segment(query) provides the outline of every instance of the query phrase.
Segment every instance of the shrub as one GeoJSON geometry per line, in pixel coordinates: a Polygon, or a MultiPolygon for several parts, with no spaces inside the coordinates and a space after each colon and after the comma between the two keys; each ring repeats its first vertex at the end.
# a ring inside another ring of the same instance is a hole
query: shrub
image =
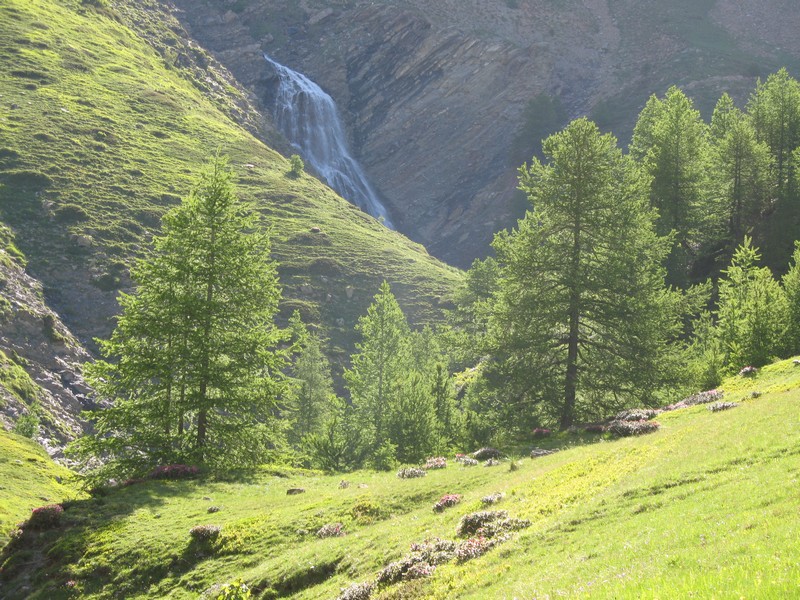
{"type": "Polygon", "coordinates": [[[481,503],[485,506],[493,505],[497,503],[505,497],[505,494],[501,492],[499,492],[492,494],[488,495],[481,498],[481,503]]]}
{"type": "Polygon", "coordinates": [[[723,392],[721,390],[713,389],[706,391],[697,393],[686,398],[677,403],[664,407],[663,411],[669,411],[700,404],[704,404],[722,400],[723,396],[723,392]]]}
{"type": "Polygon", "coordinates": [[[484,462],[483,466],[486,467],[491,467],[496,466],[501,464],[499,460],[495,459],[489,459],[484,462]]]}
{"type": "Polygon", "coordinates": [[[191,478],[197,476],[200,471],[198,467],[181,464],[172,464],[170,465],[164,465],[157,467],[150,472],[147,476],[148,479],[152,479],[175,480],[191,478]]]}
{"type": "Polygon", "coordinates": [[[60,524],[61,517],[63,513],[63,507],[59,504],[52,504],[33,509],[30,517],[26,525],[33,529],[48,529],[56,527],[60,524]]]}
{"type": "Polygon", "coordinates": [[[482,537],[475,537],[462,541],[457,547],[455,552],[456,560],[459,562],[464,562],[480,556],[486,553],[495,544],[492,540],[482,537]]]}
{"type": "Polygon", "coordinates": [[[457,462],[464,466],[476,466],[479,464],[478,461],[472,458],[461,455],[463,456],[459,458],[456,458],[456,462],[457,462]]]}
{"type": "Polygon", "coordinates": [[[532,433],[534,438],[542,438],[549,437],[552,433],[551,429],[543,428],[535,428],[532,433]]]}
{"type": "Polygon", "coordinates": [[[402,479],[423,477],[427,475],[427,473],[425,470],[413,467],[409,467],[405,468],[401,468],[397,473],[397,477],[402,479]]]}
{"type": "Polygon", "coordinates": [[[412,556],[417,557],[419,561],[435,565],[443,564],[451,560],[454,556],[456,546],[455,542],[438,538],[428,539],[421,543],[412,543],[411,548],[412,556]]]}
{"type": "Polygon", "coordinates": [[[382,516],[383,512],[382,508],[377,504],[368,499],[362,499],[351,508],[350,513],[353,519],[362,523],[371,523],[382,516]]]}
{"type": "Polygon", "coordinates": [[[619,413],[615,416],[614,420],[619,421],[639,421],[651,419],[659,414],[659,410],[636,408],[623,411],[619,413]]]}
{"type": "Polygon", "coordinates": [[[640,420],[642,421],[612,421],[608,426],[608,430],[615,435],[622,437],[641,435],[655,432],[660,428],[660,424],[654,421],[640,420]]]}
{"type": "Polygon", "coordinates": [[[430,457],[426,459],[426,462],[423,468],[427,470],[440,469],[446,468],[447,464],[445,457],[430,457]]]}
{"type": "Polygon", "coordinates": [[[533,459],[549,455],[558,451],[554,449],[533,448],[529,456],[533,459]]]}
{"type": "Polygon", "coordinates": [[[325,525],[319,529],[316,533],[317,537],[322,539],[334,537],[343,537],[345,534],[342,523],[331,523],[325,525]]]}
{"type": "Polygon", "coordinates": [[[587,433],[596,433],[600,434],[605,433],[606,429],[606,425],[599,423],[589,424],[584,427],[584,431],[587,433]]]}
{"type": "Polygon", "coordinates": [[[479,529],[492,522],[508,518],[508,512],[504,510],[499,511],[481,511],[464,515],[461,519],[457,527],[457,535],[464,537],[477,533],[479,529]]]}
{"type": "Polygon", "coordinates": [[[211,514],[219,512],[222,509],[218,506],[209,506],[207,510],[207,512],[211,514]]]}
{"type": "Polygon", "coordinates": [[[739,404],[734,402],[719,402],[712,404],[708,407],[711,412],[717,412],[727,410],[739,406],[739,404]]]}
{"type": "Polygon", "coordinates": [[[223,585],[222,585],[213,597],[216,600],[243,600],[251,598],[251,591],[241,578],[234,581],[223,585]]]}
{"type": "Polygon", "coordinates": [[[350,486],[350,482],[346,480],[341,480],[338,485],[339,490],[340,489],[348,489],[350,486]]]}
{"type": "Polygon", "coordinates": [[[462,498],[462,496],[458,494],[446,494],[441,497],[439,501],[434,504],[433,509],[436,512],[443,512],[447,508],[454,506],[460,502],[462,498]]]}
{"type": "Polygon", "coordinates": [[[494,448],[484,447],[472,453],[473,458],[479,461],[484,461],[490,459],[498,459],[503,455],[500,451],[494,448]]]}
{"type": "Polygon", "coordinates": [[[368,600],[370,597],[374,589],[374,584],[371,582],[355,583],[346,588],[342,588],[337,600],[368,600]]]}
{"type": "Polygon", "coordinates": [[[294,177],[299,177],[304,171],[305,166],[303,161],[301,157],[297,154],[292,154],[290,158],[290,174],[294,177]]]}
{"type": "Polygon", "coordinates": [[[520,530],[530,526],[530,521],[528,520],[513,518],[508,518],[491,521],[479,528],[476,532],[479,536],[505,541],[511,532],[520,530]]]}
{"type": "Polygon", "coordinates": [[[189,533],[193,541],[200,543],[209,542],[217,539],[221,531],[221,527],[217,525],[197,525],[190,529],[189,533]]]}
{"type": "Polygon", "coordinates": [[[427,577],[432,575],[437,566],[426,563],[415,563],[406,570],[402,578],[407,581],[427,577]]]}
{"type": "Polygon", "coordinates": [[[757,367],[750,366],[746,366],[739,371],[739,376],[746,377],[752,377],[756,375],[758,371],[757,367]]]}

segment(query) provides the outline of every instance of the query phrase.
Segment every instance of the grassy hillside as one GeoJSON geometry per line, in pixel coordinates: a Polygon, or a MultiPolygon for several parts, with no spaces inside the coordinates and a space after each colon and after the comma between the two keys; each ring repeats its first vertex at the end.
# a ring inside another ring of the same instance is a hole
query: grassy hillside
{"type": "Polygon", "coordinates": [[[520,597],[621,598],[788,598],[800,595],[800,519],[798,513],[800,462],[800,369],[787,361],[763,369],[756,378],[725,381],[726,400],[741,403],[728,411],[711,412],[706,404],[659,415],[660,431],[647,436],[614,440],[599,436],[565,434],[546,443],[563,451],[539,459],[518,459],[518,468],[449,465],[418,479],[399,479],[392,473],[358,472],[345,476],[351,485],[342,487],[342,477],[292,471],[251,473],[220,481],[143,482],[69,505],[59,528],[30,535],[13,553],[6,550],[4,572],[9,597],[19,597],[21,585],[33,585],[32,598],[70,597],[77,590],[89,598],[134,597],[193,598],[211,586],[241,577],[253,588],[255,597],[333,598],[350,583],[373,580],[383,567],[409,553],[410,544],[436,536],[457,541],[455,529],[462,515],[482,509],[481,498],[496,491],[506,494],[492,509],[507,510],[510,516],[530,520],[531,525],[477,559],[440,565],[431,577],[384,587],[374,598],[503,598],[520,597]],[[208,543],[193,542],[188,531],[196,525],[221,525],[219,537],[208,543]],[[442,494],[463,494],[463,501],[439,514],[431,509],[442,494]],[[342,523],[346,536],[321,539],[314,532],[331,523],[342,523]],[[47,568],[26,569],[24,556],[45,555],[47,568]],[[303,495],[287,495],[288,488],[304,487],[303,495]]]}
{"type": "Polygon", "coordinates": [[[32,441],[4,431],[0,428],[0,546],[8,542],[8,535],[17,523],[27,518],[33,508],[49,503],[59,502],[77,495],[76,491],[69,483],[68,479],[71,474],[67,469],[52,462],[40,445],[32,441]]]}
{"type": "MultiPolygon", "coordinates": [[[[274,256],[280,261],[285,294],[284,314],[298,307],[309,320],[328,324],[335,347],[351,347],[353,323],[365,310],[382,279],[389,280],[408,312],[420,323],[437,318],[439,302],[459,278],[458,272],[432,259],[422,247],[385,228],[309,176],[288,177],[289,163],[231,119],[240,93],[212,71],[212,63],[203,50],[193,45],[190,56],[156,52],[139,34],[121,23],[136,20],[136,3],[119,3],[121,14],[78,0],[7,0],[0,5],[0,218],[15,230],[17,244],[29,260],[29,271],[44,281],[47,297],[82,338],[108,334],[117,291],[130,285],[126,267],[158,226],[161,215],[188,192],[200,168],[219,149],[229,155],[238,174],[240,195],[257,200],[274,235],[274,256]],[[208,81],[198,78],[198,64],[208,67],[208,81]],[[225,97],[233,108],[225,111],[225,97]]],[[[158,27],[142,20],[142,28],[158,27]]]]}

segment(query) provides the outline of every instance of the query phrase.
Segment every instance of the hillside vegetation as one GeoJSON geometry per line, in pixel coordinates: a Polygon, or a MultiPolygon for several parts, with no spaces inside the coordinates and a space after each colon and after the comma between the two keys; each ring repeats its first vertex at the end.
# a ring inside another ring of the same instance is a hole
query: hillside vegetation
{"type": "Polygon", "coordinates": [[[8,597],[57,598],[157,597],[192,598],[215,585],[241,577],[256,597],[334,598],[351,583],[374,580],[382,568],[408,554],[411,544],[435,537],[458,541],[456,526],[463,515],[484,509],[481,498],[497,492],[505,494],[490,510],[507,510],[510,517],[530,520],[530,525],[478,559],[440,564],[430,577],[378,588],[372,598],[457,598],[574,597],[578,598],[721,597],[789,598],[800,593],[800,553],[796,544],[800,531],[797,515],[800,435],[800,368],[788,360],[764,368],[754,378],[734,377],[724,382],[725,400],[739,403],[730,410],[712,412],[706,404],[659,414],[660,431],[648,436],[612,440],[601,435],[565,433],[542,441],[542,446],[562,451],[533,460],[515,455],[518,469],[510,470],[508,459],[493,467],[464,467],[448,459],[448,466],[417,479],[400,479],[393,473],[355,472],[342,478],[301,471],[264,471],[222,480],[144,481],[68,504],[57,529],[29,531],[3,554],[3,581],[8,597]],[[219,525],[219,535],[205,542],[193,540],[188,531],[197,525],[219,525]],[[439,513],[431,509],[443,494],[462,494],[461,502],[439,513]],[[319,538],[320,527],[341,523],[343,537],[319,538]],[[290,488],[305,488],[305,494],[286,495],[290,488]]]}
{"type": "Polygon", "coordinates": [[[328,324],[334,348],[351,348],[353,326],[384,278],[390,281],[413,319],[426,323],[439,314],[439,303],[459,278],[459,273],[432,259],[422,247],[385,228],[308,175],[289,177],[290,163],[231,120],[242,94],[214,70],[210,57],[194,45],[191,55],[158,53],[139,34],[122,24],[124,18],[145,28],[158,26],[136,17],[135,4],[120,3],[119,10],[76,0],[11,0],[0,5],[0,218],[15,230],[17,243],[28,259],[28,271],[43,281],[48,299],[82,339],[109,334],[117,291],[131,285],[126,272],[131,257],[146,244],[164,212],[189,190],[199,169],[219,148],[231,157],[242,197],[257,200],[274,237],[274,254],[281,264],[285,315],[298,307],[308,321],[328,324]],[[197,73],[204,64],[208,70],[204,80],[197,73]]]}

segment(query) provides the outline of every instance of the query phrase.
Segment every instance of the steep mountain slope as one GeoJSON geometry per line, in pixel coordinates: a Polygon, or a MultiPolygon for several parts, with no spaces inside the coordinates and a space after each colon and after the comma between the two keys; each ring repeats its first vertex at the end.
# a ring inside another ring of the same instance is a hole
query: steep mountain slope
{"type": "Polygon", "coordinates": [[[542,136],[561,127],[566,118],[588,114],[626,140],[647,97],[677,83],[693,96],[707,112],[724,90],[740,100],[752,89],[756,78],[784,66],[800,66],[800,42],[791,34],[797,11],[788,0],[734,2],[726,0],[558,0],[456,0],[391,2],[320,0],[174,0],[176,15],[269,109],[275,83],[261,56],[262,50],[315,80],[336,99],[350,125],[355,149],[390,208],[398,228],[426,245],[432,253],[462,267],[483,253],[496,230],[509,226],[525,206],[516,192],[515,167],[531,157],[542,136]],[[552,113],[541,109],[541,98],[549,99],[564,110],[552,113]]]}
{"type": "MultiPolygon", "coordinates": [[[[413,322],[429,322],[441,315],[441,303],[461,275],[428,255],[424,248],[385,228],[309,176],[289,177],[289,162],[260,140],[279,139],[229,74],[198,47],[179,35],[181,27],[146,2],[119,2],[108,8],[77,0],[11,0],[0,4],[0,219],[12,228],[16,245],[27,260],[25,275],[12,269],[6,274],[22,287],[35,290],[40,281],[44,299],[84,345],[111,332],[118,291],[131,289],[127,266],[156,231],[161,215],[189,191],[200,169],[218,149],[230,155],[242,197],[256,200],[272,233],[284,291],[283,318],[298,308],[307,319],[324,327],[332,342],[331,354],[342,361],[353,343],[353,325],[369,304],[381,281],[387,278],[413,322]]],[[[56,324],[54,331],[70,339],[69,364],[85,358],[65,329],[56,324]]],[[[49,350],[51,363],[62,353],[57,344],[49,350]]],[[[27,311],[43,319],[47,310],[42,306],[27,311]]],[[[13,325],[0,330],[13,339],[13,325]]],[[[36,369],[22,364],[30,376],[36,378],[36,369]]]]}
{"type": "Polygon", "coordinates": [[[800,440],[800,370],[789,360],[764,368],[754,379],[735,377],[723,383],[727,400],[740,403],[730,410],[713,412],[705,404],[658,415],[661,430],[651,435],[618,440],[594,434],[566,434],[542,443],[561,452],[540,458],[518,460],[515,471],[505,462],[490,468],[450,464],[419,479],[400,479],[393,473],[358,472],[342,477],[290,471],[252,473],[224,481],[140,482],[85,501],[71,502],[58,527],[44,531],[28,530],[15,546],[4,551],[3,582],[8,598],[18,598],[24,585],[30,598],[160,597],[187,598],[241,576],[258,598],[332,598],[353,582],[374,581],[381,569],[409,554],[410,545],[435,537],[457,541],[456,527],[463,515],[488,508],[481,498],[500,492],[506,494],[487,509],[508,511],[509,517],[529,520],[530,524],[478,558],[440,563],[429,577],[383,586],[372,598],[669,598],[700,597],[793,598],[800,594],[800,518],[797,513],[800,440]],[[193,541],[188,531],[199,524],[221,526],[217,536],[193,541]],[[442,511],[431,510],[443,494],[461,494],[462,501],[442,511]],[[315,533],[325,525],[341,523],[344,536],[326,537],[315,533]],[[24,563],[26,553],[48,557],[37,571],[24,563]],[[306,493],[286,495],[292,488],[303,488],[306,493]]]}

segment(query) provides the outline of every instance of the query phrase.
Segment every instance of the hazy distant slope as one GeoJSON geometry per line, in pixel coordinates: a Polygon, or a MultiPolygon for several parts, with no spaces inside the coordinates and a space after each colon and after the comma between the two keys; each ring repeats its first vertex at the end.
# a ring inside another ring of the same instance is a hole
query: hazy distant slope
{"type": "MultiPolygon", "coordinates": [[[[231,156],[243,196],[257,200],[273,230],[275,256],[281,263],[287,310],[296,307],[327,326],[337,347],[350,347],[354,321],[364,311],[383,277],[390,281],[413,318],[421,323],[438,317],[437,301],[450,290],[460,274],[431,258],[422,247],[385,228],[344,201],[312,177],[287,178],[288,162],[232,120],[247,121],[241,91],[225,84],[225,78],[210,72],[206,81],[198,75],[209,61],[202,49],[192,45],[190,58],[180,53],[161,55],[120,20],[136,21],[138,3],[120,3],[126,19],[120,19],[113,9],[96,9],[77,0],[7,0],[0,7],[0,215],[17,233],[17,244],[29,259],[29,272],[43,281],[47,299],[83,341],[110,332],[117,290],[130,286],[126,265],[158,227],[160,215],[187,193],[199,169],[218,149],[231,156]]],[[[138,24],[151,35],[158,24],[141,19],[138,24]]]]}

